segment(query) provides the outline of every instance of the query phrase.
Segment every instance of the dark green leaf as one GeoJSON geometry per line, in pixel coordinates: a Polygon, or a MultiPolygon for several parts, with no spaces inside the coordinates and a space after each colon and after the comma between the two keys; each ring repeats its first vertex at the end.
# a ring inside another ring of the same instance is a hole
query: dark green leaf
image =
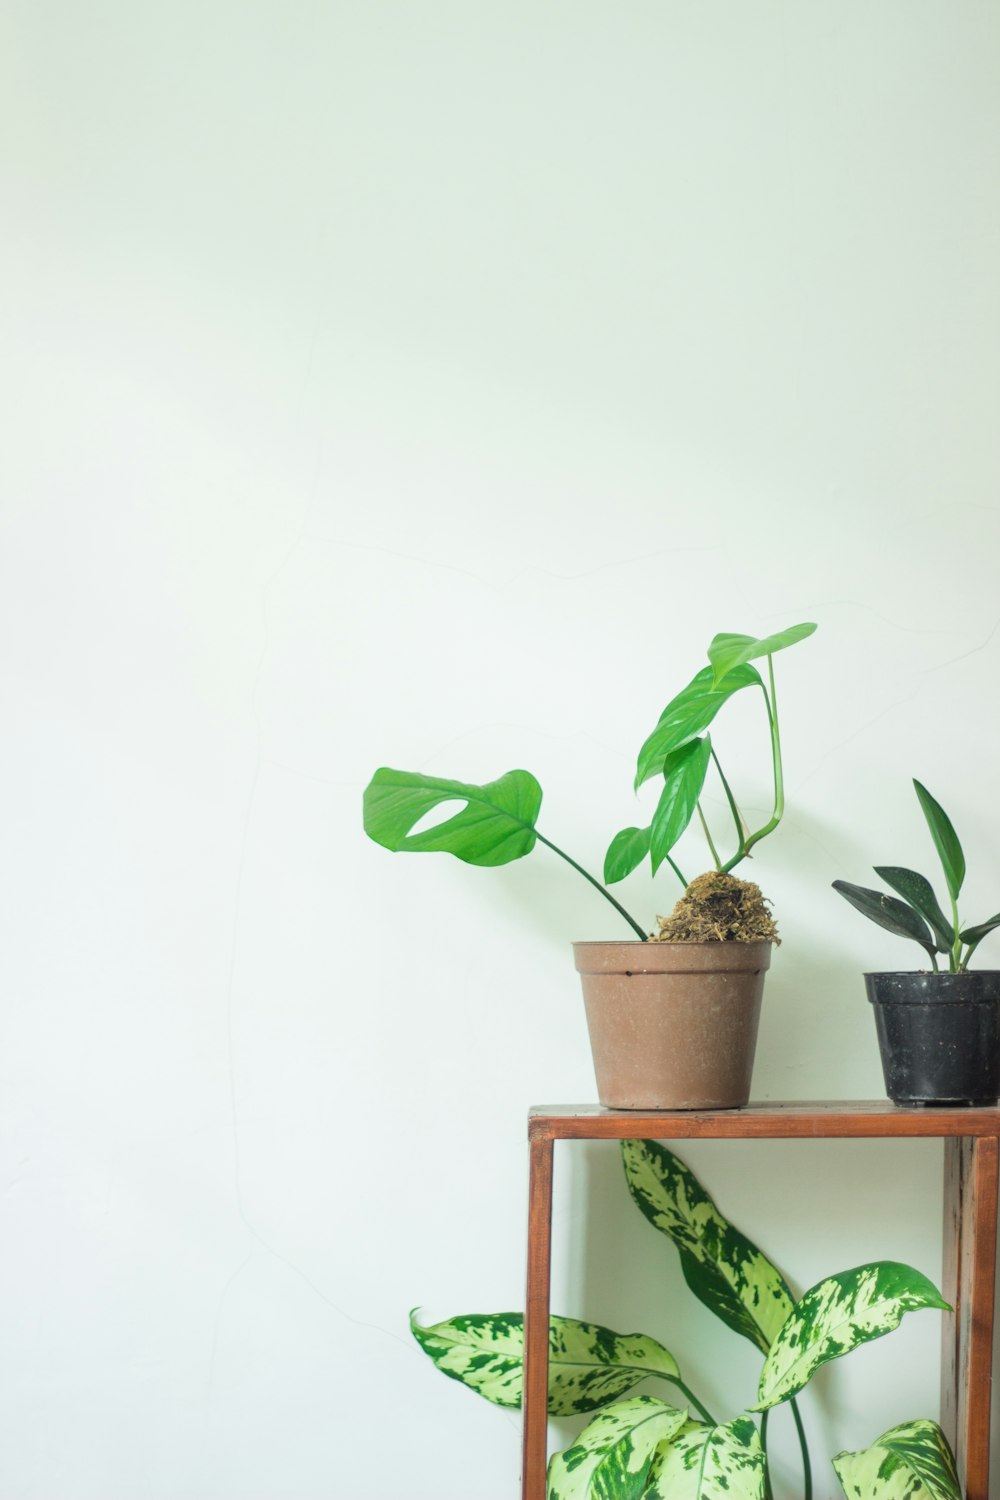
{"type": "Polygon", "coordinates": [[[984,923],[969,927],[963,930],[960,935],[962,942],[976,946],[988,934],[1000,926],[1000,913],[984,923]]]}
{"type": "Polygon", "coordinates": [[[447,852],[470,864],[495,867],[527,855],[537,842],[534,828],[543,795],[536,779],[525,770],[513,770],[494,781],[481,786],[380,767],[364,793],[364,828],[372,840],[393,851],[447,852]],[[412,836],[409,831],[432,809],[451,801],[464,801],[467,805],[449,819],[412,836]]]}
{"type": "MultiPolygon", "coordinates": [[[[700,1258],[678,1241],[678,1250],[683,1276],[688,1287],[697,1299],[734,1332],[761,1347],[762,1337],[755,1311],[748,1304],[746,1285],[731,1285],[731,1267],[725,1270],[712,1258],[700,1258]]],[[[785,1285],[776,1271],[775,1289],[783,1290],[785,1285]]],[[[730,1227],[731,1233],[725,1239],[731,1240],[740,1233],[730,1227]]],[[[720,1244],[726,1242],[720,1237],[720,1244]]],[[[726,1248],[732,1250],[732,1243],[726,1248]]]]}
{"type": "Polygon", "coordinates": [[[704,783],[711,751],[710,738],[706,737],[689,742],[668,756],[664,769],[665,784],[652,820],[650,832],[650,853],[654,874],[688,826],[695,811],[704,783]]]}
{"type": "Polygon", "coordinates": [[[701,734],[710,725],[721,708],[735,692],[750,686],[763,687],[762,679],[755,668],[748,666],[739,668],[727,676],[726,682],[718,688],[714,686],[713,670],[710,666],[702,669],[682,691],[666,706],[655,728],[640,749],[635,784],[636,790],[652,776],[662,772],[667,755],[701,734]]]}
{"type": "Polygon", "coordinates": [[[677,1245],[686,1282],[694,1294],[728,1326],[766,1352],[794,1306],[784,1277],[767,1256],[722,1215],[692,1171],[672,1152],[656,1141],[624,1140],[621,1147],[626,1179],[633,1199],[648,1221],[677,1245]]]}
{"type": "Polygon", "coordinates": [[[936,951],[933,934],[919,913],[902,901],[883,893],[849,883],[845,881],[838,880],[833,882],[833,888],[858,910],[877,924],[896,935],[915,940],[932,956],[936,951]]]}
{"type": "Polygon", "coordinates": [[[875,867],[875,873],[900,895],[928,921],[937,939],[938,950],[943,953],[949,953],[956,939],[953,926],[944,915],[929,881],[919,873],[903,867],[875,867]]]}
{"type": "Polygon", "coordinates": [[[606,853],[604,863],[604,884],[613,884],[625,878],[641,863],[649,851],[651,828],[642,829],[631,827],[622,830],[614,837],[606,853]]]}
{"type": "Polygon", "coordinates": [[[764,638],[755,638],[749,635],[722,633],[716,635],[708,649],[708,656],[713,668],[714,682],[717,687],[734,669],[750,661],[774,654],[813,634],[817,628],[816,623],[802,623],[764,638]]]}
{"type": "Polygon", "coordinates": [[[921,783],[914,779],[913,784],[943,867],[949,890],[953,898],[957,900],[966,872],[965,857],[957,835],[946,813],[921,783]]]}

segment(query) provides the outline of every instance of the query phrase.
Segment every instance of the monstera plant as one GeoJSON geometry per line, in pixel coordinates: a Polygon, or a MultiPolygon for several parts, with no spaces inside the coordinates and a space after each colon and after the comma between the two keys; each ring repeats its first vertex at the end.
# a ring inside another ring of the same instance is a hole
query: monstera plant
{"type": "Polygon", "coordinates": [[[804,622],[763,638],[733,633],[716,634],[707,650],[708,662],[666,706],[638,752],[635,790],[653,778],[663,778],[658,801],[649,826],[624,828],[611,839],[604,861],[604,885],[538,829],[543,789],[529,771],[517,769],[482,785],[417,772],[380,767],[364,792],[364,828],[371,839],[393,852],[446,852],[471,865],[495,867],[526,857],[540,844],[556,854],[601,893],[640,940],[646,940],[649,932],[605,887],[623,880],[648,858],[652,875],[667,863],[685,888],[688,884],[671,853],[696,814],[703,828],[716,875],[728,876],[780,822],[784,811],[784,782],[773,656],[811,635],[817,625],[804,622]],[[752,830],[739,807],[708,730],[725,704],[744,688],[760,691],[769,729],[774,809],[760,825],[752,830]],[[724,858],[718,851],[701,799],[710,767],[714,768],[732,820],[734,847],[724,858]],[[418,827],[439,809],[464,804],[431,826],[418,827]],[[766,661],[767,682],[753,664],[766,661]]]}
{"type": "Polygon", "coordinates": [[[718,633],[707,647],[707,662],[668,703],[638,752],[635,791],[651,780],[660,782],[658,801],[647,826],[622,828],[611,840],[604,857],[604,884],[538,828],[543,791],[532,773],[517,768],[484,785],[386,767],[376,770],[363,795],[364,829],[371,839],[393,852],[446,852],[471,865],[498,866],[525,857],[542,845],[571,867],[602,895],[639,940],[575,943],[573,956],[581,978],[600,1102],[613,1108],[737,1108],[748,1101],[763,986],[778,930],[760,887],[731,873],[780,823],[784,810],[784,780],[773,657],[811,635],[817,627],[806,621],[765,637],[718,633]],[[725,705],[745,688],[760,694],[770,741],[773,805],[752,824],[743,816],[709,730],[725,705]],[[669,865],[685,890],[654,935],[606,888],[625,879],[647,861],[650,875],[669,865]],[[688,882],[674,858],[674,848],[696,816],[704,831],[714,868],[688,882]],[[732,819],[731,847],[716,841],[702,800],[710,771],[732,819]]]}
{"type": "MultiPolygon", "coordinates": [[[[767,1451],[767,1417],[778,1406],[789,1403],[799,1439],[803,1466],[802,1500],[813,1500],[811,1462],[796,1399],[818,1368],[895,1329],[907,1312],[949,1307],[932,1283],[915,1268],[893,1261],[873,1262],[830,1276],[796,1299],[779,1269],[724,1216],[689,1168],[661,1143],[632,1139],[621,1143],[625,1172],[631,1195],[648,1222],[676,1244],[687,1286],[730,1329],[751,1341],[764,1357],[755,1399],[735,1418],[719,1421],[686,1383],[675,1356],[657,1340],[563,1317],[550,1319],[548,1409],[553,1416],[596,1413],[568,1449],[550,1458],[547,1500],[772,1500],[767,1451]],[[669,1386],[669,1399],[633,1390],[651,1377],[669,1386]]],[[[897,1424],[864,1450],[839,1452],[831,1462],[848,1500],[962,1500],[954,1459],[944,1433],[934,1421],[921,1419],[897,1424]]],[[[522,1314],[464,1315],[425,1327],[411,1314],[414,1337],[439,1370],[499,1406],[517,1408],[522,1399],[523,1319],[522,1314]]]]}

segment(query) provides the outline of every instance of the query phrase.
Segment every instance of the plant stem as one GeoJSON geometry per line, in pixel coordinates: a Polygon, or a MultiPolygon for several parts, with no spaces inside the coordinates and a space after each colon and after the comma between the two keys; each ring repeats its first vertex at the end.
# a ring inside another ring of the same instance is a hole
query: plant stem
{"type": "Polygon", "coordinates": [[[689,883],[670,855],[666,854],[665,859],[679,880],[685,891],[689,883]]]}
{"type": "Polygon", "coordinates": [[[694,1407],[708,1424],[716,1425],[716,1420],[708,1410],[698,1399],[686,1384],[680,1378],[676,1378],[671,1382],[676,1385],[690,1405],[694,1407]]]}
{"type": "Polygon", "coordinates": [[[737,852],[722,868],[723,873],[728,873],[749,853],[755,844],[774,831],[780,822],[784,811],[783,769],[773,666],[773,658],[770,654],[767,658],[770,687],[770,698],[766,687],[761,684],[768,716],[771,738],[774,788],[774,805],[772,815],[768,822],[755,832],[744,836],[737,852]]]}
{"type": "Polygon", "coordinates": [[[639,925],[605,887],[580,865],[561,849],[542,835],[536,828],[534,832],[538,840],[555,852],[596,888],[615,908],[638,936],[641,941],[646,941],[648,936],[639,925]]]}
{"type": "Polygon", "coordinates": [[[960,972],[961,968],[961,955],[962,943],[960,935],[960,929],[959,916],[956,897],[951,894],[951,903],[953,918],[954,934],[955,934],[953,946],[949,956],[949,971],[953,973],[960,972]]]}
{"type": "Polygon", "coordinates": [[[700,801],[696,805],[696,809],[708,844],[713,861],[717,870],[721,869],[721,862],[716,848],[700,801]]]}
{"type": "Polygon", "coordinates": [[[720,762],[713,746],[710,752],[727,798],[736,829],[738,843],[741,849],[746,830],[745,824],[728,781],[722,769],[720,762]]]}
{"type": "Polygon", "coordinates": [[[784,810],[783,769],[773,664],[773,657],[767,657],[770,688],[770,699],[765,689],[765,700],[767,704],[771,733],[774,788],[774,805],[771,819],[760,829],[745,840],[744,851],[748,853],[754,844],[772,832],[780,823],[784,810]]]}
{"type": "Polygon", "coordinates": [[[803,1500],[812,1500],[812,1480],[810,1459],[807,1440],[796,1400],[793,1398],[790,1403],[801,1450],[803,1467],[803,1500]]]}
{"type": "Polygon", "coordinates": [[[764,1481],[765,1500],[773,1500],[773,1493],[770,1480],[770,1469],[767,1452],[767,1434],[769,1411],[765,1410],[761,1415],[760,1438],[765,1460],[764,1481]]]}

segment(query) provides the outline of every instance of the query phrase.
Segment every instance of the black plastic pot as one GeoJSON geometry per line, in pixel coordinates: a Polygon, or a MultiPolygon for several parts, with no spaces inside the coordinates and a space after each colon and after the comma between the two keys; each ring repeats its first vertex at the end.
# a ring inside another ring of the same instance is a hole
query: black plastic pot
{"type": "Polygon", "coordinates": [[[974,971],[966,973],[874,973],[864,975],[869,999],[873,1006],[887,1094],[892,1101],[903,1104],[991,1105],[1000,1097],[1000,971],[974,971]]]}

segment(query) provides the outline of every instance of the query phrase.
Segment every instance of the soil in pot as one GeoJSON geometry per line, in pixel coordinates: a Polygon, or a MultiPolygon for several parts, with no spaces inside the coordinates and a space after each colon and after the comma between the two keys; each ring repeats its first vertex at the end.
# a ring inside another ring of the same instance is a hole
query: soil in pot
{"type": "Polygon", "coordinates": [[[887,1096],[898,1104],[993,1105],[1000,1096],[1000,971],[982,970],[955,974],[911,972],[865,974],[866,988],[875,1016],[887,1096]]]}
{"type": "Polygon", "coordinates": [[[659,931],[649,939],[653,942],[679,942],[690,943],[735,941],[780,943],[777,928],[767,902],[756,884],[719,871],[710,871],[691,882],[669,917],[658,917],[659,931]]]}

